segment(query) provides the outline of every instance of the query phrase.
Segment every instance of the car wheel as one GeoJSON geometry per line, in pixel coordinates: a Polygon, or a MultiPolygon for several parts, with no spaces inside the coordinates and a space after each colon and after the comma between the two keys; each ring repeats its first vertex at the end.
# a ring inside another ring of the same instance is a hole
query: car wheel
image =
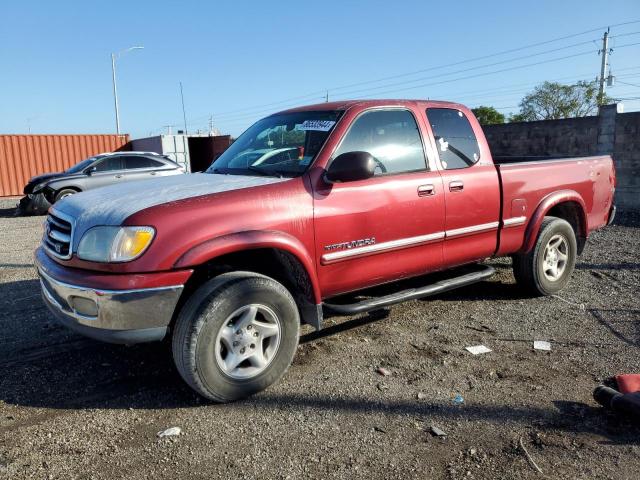
{"type": "Polygon", "coordinates": [[[56,193],[55,198],[55,202],[57,202],[71,195],[78,193],[79,192],[73,189],[63,189],[56,193]]]}
{"type": "Polygon", "coordinates": [[[263,390],[281,378],[291,363],[298,343],[300,322],[299,314],[294,299],[285,287],[271,278],[248,272],[235,272],[221,275],[209,281],[197,289],[186,302],[178,315],[172,339],[172,347],[175,364],[182,378],[198,393],[208,399],[218,402],[228,402],[243,398],[263,390]]]}
{"type": "Polygon", "coordinates": [[[577,254],[577,244],[574,230],[567,221],[553,217],[544,217],[534,248],[528,253],[513,256],[513,269],[516,282],[530,293],[537,295],[551,295],[560,291],[566,286],[570,279],[571,274],[574,268],[577,254]]]}

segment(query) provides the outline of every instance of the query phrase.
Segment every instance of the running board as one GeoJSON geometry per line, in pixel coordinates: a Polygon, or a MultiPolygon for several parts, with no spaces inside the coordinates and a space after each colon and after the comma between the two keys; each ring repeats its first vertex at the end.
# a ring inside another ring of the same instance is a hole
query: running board
{"type": "Polygon", "coordinates": [[[342,315],[351,315],[376,310],[399,303],[430,296],[465,286],[482,281],[494,275],[495,271],[493,267],[482,265],[480,271],[469,273],[456,277],[439,281],[432,284],[421,287],[408,289],[388,295],[383,296],[350,304],[337,304],[323,303],[323,307],[333,314],[342,315]]]}

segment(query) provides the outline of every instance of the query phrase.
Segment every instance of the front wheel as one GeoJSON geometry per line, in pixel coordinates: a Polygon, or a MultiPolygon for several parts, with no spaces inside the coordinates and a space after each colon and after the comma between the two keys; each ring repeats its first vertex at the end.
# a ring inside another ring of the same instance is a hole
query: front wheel
{"type": "Polygon", "coordinates": [[[243,398],[262,390],[279,380],[289,367],[298,344],[300,320],[295,301],[285,287],[269,277],[247,272],[235,272],[221,275],[207,282],[195,291],[181,310],[176,321],[172,342],[174,361],[181,376],[196,392],[213,401],[228,402],[243,398]]]}
{"type": "Polygon", "coordinates": [[[577,253],[577,245],[574,230],[567,221],[554,217],[545,217],[541,225],[536,244],[530,252],[513,256],[513,269],[516,282],[530,293],[537,295],[552,295],[563,289],[568,283],[575,264],[577,253]]]}
{"type": "Polygon", "coordinates": [[[65,198],[74,194],[78,193],[79,192],[73,189],[63,189],[56,193],[55,198],[55,202],[57,202],[65,198]]]}

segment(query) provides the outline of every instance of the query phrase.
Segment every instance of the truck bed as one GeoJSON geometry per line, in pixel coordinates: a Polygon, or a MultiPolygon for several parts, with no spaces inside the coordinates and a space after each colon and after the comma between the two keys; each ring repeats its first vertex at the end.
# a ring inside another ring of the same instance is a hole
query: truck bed
{"type": "Polygon", "coordinates": [[[577,204],[577,211],[585,211],[584,218],[577,217],[575,221],[579,237],[586,237],[590,232],[607,224],[614,189],[615,177],[612,158],[608,155],[585,157],[498,157],[494,158],[501,185],[502,197],[501,216],[505,226],[501,233],[497,255],[506,255],[525,248],[525,234],[531,223],[542,220],[533,218],[538,207],[546,201],[552,202],[552,197],[577,204]],[[514,219],[524,219],[524,223],[519,224],[514,219]],[[513,223],[507,227],[510,219],[513,223]]]}

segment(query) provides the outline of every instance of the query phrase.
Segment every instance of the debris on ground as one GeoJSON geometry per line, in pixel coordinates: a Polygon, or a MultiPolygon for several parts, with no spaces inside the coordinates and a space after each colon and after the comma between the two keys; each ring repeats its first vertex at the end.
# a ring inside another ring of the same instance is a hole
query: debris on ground
{"type": "Polygon", "coordinates": [[[180,427],[171,427],[163,431],[159,432],[158,432],[157,436],[160,438],[172,436],[176,436],[181,435],[182,431],[180,427]]]}
{"type": "Polygon", "coordinates": [[[433,436],[441,437],[445,437],[448,435],[443,430],[436,426],[431,426],[430,429],[430,431],[433,436]]]}
{"type": "Polygon", "coordinates": [[[492,352],[492,350],[487,347],[483,345],[475,345],[477,346],[473,346],[465,347],[465,349],[474,355],[477,355],[492,352]]]}
{"type": "Polygon", "coordinates": [[[389,376],[391,375],[391,371],[383,367],[378,367],[376,370],[377,373],[383,376],[389,376]]]}
{"type": "Polygon", "coordinates": [[[458,394],[454,397],[453,402],[453,404],[456,405],[463,405],[465,402],[464,397],[461,396],[463,395],[458,394]]]}
{"type": "Polygon", "coordinates": [[[427,398],[427,395],[423,392],[418,392],[417,395],[417,399],[422,400],[427,398]]]}
{"type": "Polygon", "coordinates": [[[580,303],[576,303],[566,299],[558,295],[554,294],[555,295],[551,295],[552,297],[562,301],[568,304],[579,308],[584,311],[585,309],[586,311],[586,307],[584,304],[580,303]]]}
{"type": "Polygon", "coordinates": [[[551,350],[551,346],[550,342],[546,341],[541,341],[537,340],[533,342],[533,348],[536,350],[549,351],[551,350]]]}
{"type": "Polygon", "coordinates": [[[519,439],[519,443],[520,447],[531,466],[535,469],[538,473],[543,474],[543,472],[533,459],[525,447],[521,436],[519,439]]]}

